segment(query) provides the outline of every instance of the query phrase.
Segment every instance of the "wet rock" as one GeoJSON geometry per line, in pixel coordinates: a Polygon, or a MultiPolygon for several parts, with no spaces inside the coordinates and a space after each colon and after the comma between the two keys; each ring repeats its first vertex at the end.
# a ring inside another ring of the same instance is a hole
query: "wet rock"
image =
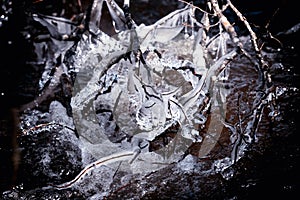
{"type": "Polygon", "coordinates": [[[81,170],[81,149],[71,141],[66,139],[72,137],[70,132],[59,127],[55,127],[51,130],[45,130],[33,135],[22,136],[19,140],[22,155],[19,174],[19,183],[23,183],[24,189],[32,189],[36,187],[46,186],[50,183],[60,183],[73,177],[81,170]]]}

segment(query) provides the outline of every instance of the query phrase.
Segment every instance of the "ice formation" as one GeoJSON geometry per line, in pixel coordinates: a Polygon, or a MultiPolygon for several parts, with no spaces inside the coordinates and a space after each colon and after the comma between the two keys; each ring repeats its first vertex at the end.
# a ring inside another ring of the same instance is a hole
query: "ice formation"
{"type": "MultiPolygon", "coordinates": [[[[172,142],[156,152],[149,152],[146,144],[139,155],[139,161],[134,161],[131,166],[135,172],[154,170],[166,164],[180,159],[184,152],[193,142],[203,140],[199,134],[199,127],[207,121],[200,107],[204,105],[209,106],[207,93],[211,92],[212,78],[216,79],[224,68],[224,63],[237,54],[235,50],[218,54],[216,62],[210,66],[205,55],[205,48],[202,43],[203,29],[195,19],[193,6],[188,5],[169,14],[151,25],[137,24],[130,18],[131,28],[127,28],[120,19],[125,19],[125,15],[114,1],[95,1],[94,6],[96,10],[92,11],[92,16],[101,16],[101,10],[103,2],[107,4],[115,27],[116,35],[110,36],[97,28],[99,21],[91,21],[90,26],[94,34],[84,34],[76,49],[76,56],[73,68],[77,72],[74,93],[71,103],[76,127],[79,134],[89,150],[96,158],[101,158],[117,152],[141,148],[141,143],[147,144],[173,126],[179,125],[176,137],[181,138],[171,154],[166,155],[172,145],[172,142]],[[161,165],[148,167],[152,163],[162,163],[161,165]]],[[[225,31],[221,35],[224,43],[229,37],[225,31]]]]}

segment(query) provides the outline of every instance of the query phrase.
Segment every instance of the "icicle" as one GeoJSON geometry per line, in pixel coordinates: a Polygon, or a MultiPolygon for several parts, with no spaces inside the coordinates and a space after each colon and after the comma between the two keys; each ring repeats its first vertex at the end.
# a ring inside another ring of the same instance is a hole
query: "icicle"
{"type": "Polygon", "coordinates": [[[113,25],[115,29],[115,30],[118,34],[120,31],[124,31],[128,29],[126,26],[125,22],[126,22],[125,16],[123,10],[116,4],[114,0],[106,0],[108,9],[109,9],[110,14],[113,20],[113,25]]]}
{"type": "Polygon", "coordinates": [[[89,27],[89,31],[95,34],[98,34],[99,32],[100,22],[102,13],[102,9],[103,3],[104,0],[94,0],[91,10],[90,16],[89,27]]]}

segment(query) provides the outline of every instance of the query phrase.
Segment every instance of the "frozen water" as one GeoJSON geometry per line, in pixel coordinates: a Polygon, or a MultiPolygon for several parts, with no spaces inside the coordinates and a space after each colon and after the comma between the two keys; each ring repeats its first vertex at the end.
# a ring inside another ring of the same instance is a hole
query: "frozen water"
{"type": "MultiPolygon", "coordinates": [[[[221,26],[219,35],[209,41],[209,35],[205,39],[203,27],[196,19],[194,15],[194,7],[188,6],[173,12],[149,26],[137,25],[132,21],[132,27],[128,28],[124,22],[125,16],[115,1],[94,1],[89,31],[83,34],[77,45],[68,67],[63,61],[52,78],[49,74],[53,68],[53,62],[59,59],[64,60],[65,52],[75,43],[57,40],[56,36],[72,33],[72,26],[65,26],[59,22],[55,27],[51,23],[53,19],[36,17],[36,20],[47,27],[53,36],[49,45],[58,52],[50,53],[41,82],[41,89],[48,83],[58,86],[60,75],[64,73],[75,73],[76,77],[71,100],[72,117],[68,116],[64,107],[57,101],[53,101],[50,105],[46,122],[50,122],[42,130],[49,130],[53,127],[68,128],[67,134],[56,139],[69,139],[81,148],[82,163],[86,165],[74,179],[56,187],[60,189],[74,187],[79,190],[88,190],[93,195],[92,199],[103,198],[114,180],[114,174],[120,173],[128,177],[135,175],[144,175],[162,169],[175,162],[182,173],[189,173],[193,171],[197,162],[196,158],[189,154],[184,157],[193,143],[202,143],[197,153],[198,158],[205,159],[219,145],[218,141],[222,136],[223,128],[227,127],[231,132],[227,149],[232,148],[230,152],[222,156],[211,165],[215,172],[222,172],[225,179],[229,179],[233,175],[233,171],[225,170],[242,156],[248,144],[252,142],[253,136],[251,131],[256,118],[249,117],[243,125],[245,131],[239,132],[236,125],[225,122],[227,102],[227,96],[232,92],[230,87],[225,87],[230,76],[228,64],[239,53],[234,49],[227,49],[227,43],[230,38],[228,34],[224,32],[221,26]],[[109,35],[100,30],[99,26],[103,3],[107,3],[112,20],[116,35],[109,35]],[[73,131],[79,133],[79,141],[68,133],[73,131]],[[101,183],[93,182],[89,184],[88,179],[102,179],[101,183]],[[150,146],[158,143],[157,147],[150,146]]],[[[39,119],[34,116],[25,116],[22,126],[31,127],[39,124],[39,119]]],[[[51,159],[46,153],[41,161],[42,165],[49,165],[51,159]]],[[[281,95],[282,91],[278,89],[276,94],[281,95]]],[[[254,110],[254,116],[259,112],[254,110]]],[[[128,180],[122,179],[124,184],[128,180]]]]}
{"type": "MultiPolygon", "coordinates": [[[[153,155],[159,152],[140,153],[139,158],[154,163],[169,163],[179,158],[188,146],[195,140],[200,141],[201,137],[197,135],[197,128],[191,128],[199,123],[204,124],[206,119],[199,111],[197,115],[200,120],[193,120],[194,116],[198,109],[195,105],[199,106],[197,99],[205,98],[201,92],[207,70],[202,47],[199,42],[191,37],[185,37],[183,31],[188,31],[182,24],[192,19],[192,9],[188,6],[180,10],[175,11],[153,24],[148,26],[142,24],[131,30],[119,31],[117,35],[111,37],[98,30],[97,38],[93,38],[93,43],[89,42],[91,35],[84,35],[77,48],[74,66],[77,72],[74,94],[71,103],[76,127],[86,148],[97,158],[101,158],[113,153],[124,150],[116,143],[131,137],[151,141],[171,127],[178,123],[183,127],[192,126],[183,133],[177,132],[188,139],[176,148],[172,156],[153,155]],[[123,55],[129,55],[125,60],[123,55]]],[[[152,171],[164,165],[153,165],[149,167],[136,167],[141,162],[136,161],[131,165],[135,172],[143,171],[152,171]]],[[[167,154],[172,154],[169,149],[167,154]]],[[[110,13],[114,12],[111,8],[110,13]]]]}
{"type": "Polygon", "coordinates": [[[50,120],[55,123],[67,126],[74,129],[74,123],[72,118],[67,115],[66,109],[60,102],[56,101],[52,101],[50,104],[49,108],[50,120]]]}
{"type": "Polygon", "coordinates": [[[197,162],[197,158],[195,158],[195,157],[191,155],[187,155],[184,159],[177,164],[177,167],[183,171],[188,172],[192,172],[194,170],[196,162],[197,162]]]}
{"type": "MultiPolygon", "coordinates": [[[[124,140],[151,142],[168,130],[173,126],[179,125],[176,137],[163,147],[153,152],[142,151],[131,164],[131,168],[134,173],[150,172],[180,159],[188,147],[194,142],[204,142],[203,147],[200,152],[201,156],[207,155],[215,145],[221,133],[223,126],[219,114],[210,121],[214,121],[208,129],[210,136],[203,138],[199,134],[200,127],[205,125],[207,118],[204,113],[208,110],[211,102],[206,94],[211,93],[211,97],[216,99],[216,93],[220,94],[222,103],[226,105],[226,97],[230,91],[219,84],[218,89],[210,87],[220,78],[223,82],[228,78],[229,70],[224,70],[223,63],[236,55],[236,51],[228,51],[225,46],[229,36],[225,33],[211,43],[216,46],[215,51],[220,51],[215,54],[213,63],[206,55],[206,49],[203,45],[201,40],[203,32],[199,26],[195,31],[194,7],[188,6],[177,10],[164,17],[148,27],[143,24],[137,25],[132,20],[133,28],[128,29],[122,25],[119,18],[123,18],[124,14],[114,1],[104,3],[108,3],[109,11],[112,16],[117,34],[110,36],[93,26],[93,32],[97,33],[96,37],[89,34],[84,34],[77,47],[73,69],[77,72],[73,95],[71,103],[75,125],[85,149],[98,159],[109,156],[111,154],[124,151],[133,151],[135,145],[119,145],[124,140]],[[183,25],[190,22],[191,26],[183,25]]],[[[98,7],[102,9],[102,0],[98,7]]],[[[98,14],[101,15],[101,10],[97,10],[98,14]]]]}

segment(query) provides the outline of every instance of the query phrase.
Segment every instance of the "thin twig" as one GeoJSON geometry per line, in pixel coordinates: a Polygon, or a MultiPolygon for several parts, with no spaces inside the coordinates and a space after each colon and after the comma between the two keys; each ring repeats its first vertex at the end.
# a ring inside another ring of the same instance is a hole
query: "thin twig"
{"type": "Polygon", "coordinates": [[[251,37],[251,41],[255,51],[261,67],[266,67],[267,65],[264,60],[262,56],[259,48],[257,42],[257,37],[255,33],[252,29],[252,28],[247,20],[236,7],[232,4],[230,0],[227,0],[228,3],[230,7],[236,14],[239,18],[245,25],[249,32],[251,37]]]}
{"type": "Polygon", "coordinates": [[[197,6],[195,6],[191,3],[188,2],[184,0],[179,0],[177,1],[182,2],[188,5],[197,10],[199,10],[203,13],[205,13],[209,15],[214,15],[204,10],[197,6]]]}
{"type": "Polygon", "coordinates": [[[86,166],[75,178],[68,182],[58,185],[54,185],[50,184],[50,186],[47,186],[42,189],[45,189],[54,188],[59,190],[64,189],[66,189],[72,187],[83,178],[86,174],[95,169],[101,166],[109,164],[115,162],[124,160],[128,160],[133,157],[135,156],[136,152],[132,151],[123,151],[125,152],[118,153],[104,157],[86,166]]]}
{"type": "Polygon", "coordinates": [[[30,132],[34,132],[39,130],[40,129],[47,128],[53,126],[59,126],[70,130],[74,132],[76,131],[76,130],[66,125],[54,122],[48,122],[50,123],[46,123],[40,124],[25,130],[22,130],[23,134],[25,135],[29,135],[30,132]]]}

